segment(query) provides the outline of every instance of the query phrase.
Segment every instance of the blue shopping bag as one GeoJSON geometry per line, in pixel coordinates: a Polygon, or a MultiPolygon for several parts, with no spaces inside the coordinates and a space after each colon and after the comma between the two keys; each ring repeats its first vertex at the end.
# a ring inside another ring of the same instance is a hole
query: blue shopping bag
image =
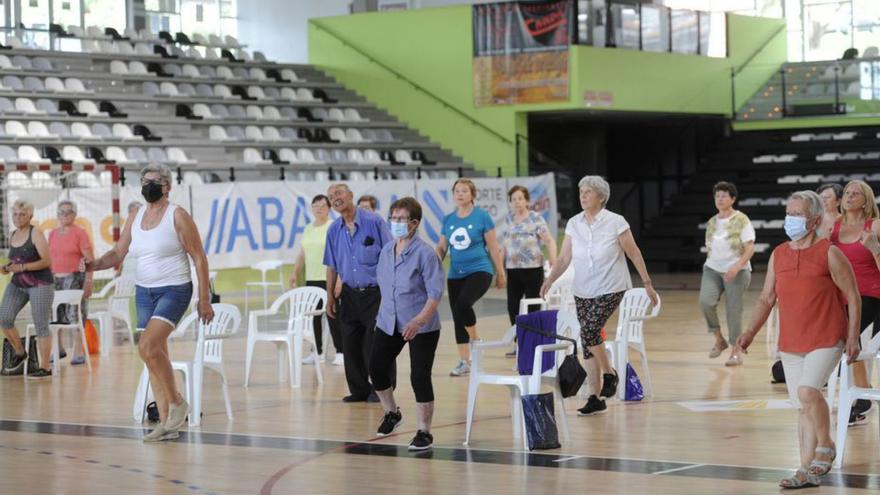
{"type": "Polygon", "coordinates": [[[644,393],[642,385],[637,374],[631,364],[627,363],[626,375],[625,392],[624,401],[641,401],[644,397],[644,393]]]}

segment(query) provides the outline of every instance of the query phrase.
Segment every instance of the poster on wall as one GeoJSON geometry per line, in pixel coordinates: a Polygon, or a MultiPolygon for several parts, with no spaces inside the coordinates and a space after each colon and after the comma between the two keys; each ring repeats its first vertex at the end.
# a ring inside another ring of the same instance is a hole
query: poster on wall
{"type": "Polygon", "coordinates": [[[574,27],[574,0],[552,0],[548,1],[517,1],[474,5],[472,11],[473,39],[473,83],[475,106],[481,106],[532,103],[563,102],[569,100],[569,47],[574,27]]]}

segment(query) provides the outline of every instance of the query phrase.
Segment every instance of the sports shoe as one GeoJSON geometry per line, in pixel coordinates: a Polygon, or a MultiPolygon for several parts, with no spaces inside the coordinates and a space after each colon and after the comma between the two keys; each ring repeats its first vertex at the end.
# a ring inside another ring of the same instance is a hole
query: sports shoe
{"type": "Polygon", "coordinates": [[[165,440],[169,440],[179,438],[179,433],[176,431],[171,431],[167,430],[163,424],[159,424],[156,428],[149,433],[145,435],[142,440],[146,443],[157,442],[165,440]]]}
{"type": "Polygon", "coordinates": [[[872,401],[863,399],[857,399],[853,405],[852,410],[856,411],[862,415],[866,415],[871,410],[873,403],[872,401]]]}
{"type": "Polygon", "coordinates": [[[458,364],[454,369],[450,371],[450,376],[456,377],[466,375],[470,373],[470,366],[468,362],[464,360],[460,360],[458,364]]]}
{"type": "Polygon", "coordinates": [[[433,436],[428,432],[419,429],[409,445],[408,450],[411,451],[421,451],[431,449],[433,446],[433,436]]]}
{"type": "Polygon", "coordinates": [[[867,417],[863,414],[859,413],[855,408],[851,409],[848,424],[848,426],[855,426],[862,425],[867,423],[867,417]]]}
{"type": "Polygon", "coordinates": [[[613,397],[616,393],[619,380],[618,375],[616,370],[612,370],[614,373],[603,373],[603,386],[599,396],[603,397],[613,397]]]}
{"type": "Polygon", "coordinates": [[[179,404],[169,404],[168,409],[168,415],[164,425],[166,431],[171,432],[176,432],[186,421],[187,415],[189,411],[189,404],[184,400],[179,404]]]}
{"type": "Polygon", "coordinates": [[[397,429],[402,422],[402,415],[398,407],[397,411],[386,412],[382,422],[377,430],[377,436],[385,436],[392,433],[396,429],[397,429]]]}
{"type": "Polygon", "coordinates": [[[28,359],[28,355],[26,352],[20,355],[16,354],[13,355],[10,365],[4,369],[9,372],[13,372],[18,368],[23,366],[23,363],[28,359]]]}
{"type": "Polygon", "coordinates": [[[578,416],[589,416],[594,415],[603,414],[607,412],[607,407],[604,400],[599,399],[596,395],[591,395],[588,400],[584,407],[578,409],[578,416]]]}
{"type": "Polygon", "coordinates": [[[726,350],[730,345],[724,340],[719,341],[721,342],[716,341],[715,345],[714,345],[709,354],[709,358],[716,358],[720,356],[724,350],[726,350]]]}
{"type": "Polygon", "coordinates": [[[72,358],[70,364],[74,366],[81,365],[85,363],[86,362],[85,357],[86,356],[83,355],[72,358]]]}
{"type": "Polygon", "coordinates": [[[30,379],[37,379],[50,378],[52,375],[52,370],[50,369],[37,368],[29,370],[27,378],[30,379]]]}
{"type": "Polygon", "coordinates": [[[341,353],[337,353],[332,363],[335,366],[343,366],[344,364],[344,355],[341,353]]]}
{"type": "Polygon", "coordinates": [[[740,366],[743,364],[743,360],[742,355],[739,354],[733,355],[733,353],[725,363],[725,366],[730,367],[740,366]]]}

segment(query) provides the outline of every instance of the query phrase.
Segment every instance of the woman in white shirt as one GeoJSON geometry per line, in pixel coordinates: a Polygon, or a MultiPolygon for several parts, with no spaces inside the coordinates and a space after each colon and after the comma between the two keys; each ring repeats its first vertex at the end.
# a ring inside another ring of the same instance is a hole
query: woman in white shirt
{"type": "Polygon", "coordinates": [[[198,229],[189,213],[168,200],[172,182],[170,169],[163,165],[147,165],[141,172],[142,193],[147,204],[128,218],[119,239],[111,250],[97,260],[83,262],[83,268],[89,271],[106,269],[119,265],[130,251],[137,257],[136,272],[136,303],[138,328],[145,328],[139,340],[139,353],[149,371],[151,385],[157,400],[161,423],[143,439],[146,443],[177,438],[179,428],[185,423],[188,412],[188,404],[177,390],[166,341],[189,306],[193,290],[190,265],[191,257],[198,278],[199,294],[197,309],[200,320],[207,324],[213,319],[213,310],[210,302],[208,264],[198,229]]]}
{"type": "Polygon", "coordinates": [[[610,196],[610,186],[601,176],[585,176],[579,181],[580,202],[584,212],[568,220],[561,251],[551,273],[541,288],[541,296],[545,297],[550,287],[565,271],[574,260],[574,278],[573,287],[584,355],[586,360],[588,381],[591,394],[586,405],[578,410],[580,415],[594,415],[606,412],[605,401],[599,397],[611,397],[615,395],[618,382],[617,372],[612,368],[609,358],[605,352],[601,329],[619,305],[626,290],[633,288],[625,257],[629,257],[639,274],[653,305],[658,303],[658,297],[653,287],[640,250],[635,242],[628,224],[625,218],[604,208],[610,196]]]}
{"type": "MultiPolygon", "coordinates": [[[[712,217],[707,224],[705,243],[708,254],[703,269],[699,299],[700,305],[710,333],[715,336],[715,343],[709,354],[709,358],[716,358],[729,346],[728,342],[736,343],[737,339],[741,332],[743,307],[743,298],[751,280],[751,270],[750,259],[754,253],[755,231],[748,217],[743,213],[733,209],[737,194],[737,190],[734,184],[722,181],[717,183],[713,188],[714,199],[718,214],[712,217]],[[728,341],[723,337],[717,311],[717,307],[722,294],[725,294],[726,315],[728,330],[728,341]]],[[[725,366],[737,366],[742,364],[742,351],[734,344],[725,366]]]]}

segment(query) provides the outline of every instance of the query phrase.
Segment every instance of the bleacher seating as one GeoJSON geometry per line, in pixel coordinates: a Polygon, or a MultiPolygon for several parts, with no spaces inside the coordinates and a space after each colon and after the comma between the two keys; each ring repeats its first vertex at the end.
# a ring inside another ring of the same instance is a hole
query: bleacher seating
{"type": "Polygon", "coordinates": [[[138,167],[153,160],[197,170],[236,168],[260,175],[272,174],[273,168],[305,166],[304,176],[290,173],[289,177],[318,177],[316,167],[355,177],[391,177],[418,170],[430,177],[446,177],[464,167],[460,159],[432,143],[311,66],[270,63],[259,51],[252,54],[234,37],[159,34],[125,28],[122,35],[115,29],[52,26],[53,37],[72,39],[77,51],[41,50],[25,46],[15,33],[6,33],[3,45],[11,48],[0,53],[0,159],[7,163],[44,163],[52,160],[88,163],[112,160],[127,167],[138,167]],[[356,168],[369,165],[371,173],[357,172],[356,168]]]}

